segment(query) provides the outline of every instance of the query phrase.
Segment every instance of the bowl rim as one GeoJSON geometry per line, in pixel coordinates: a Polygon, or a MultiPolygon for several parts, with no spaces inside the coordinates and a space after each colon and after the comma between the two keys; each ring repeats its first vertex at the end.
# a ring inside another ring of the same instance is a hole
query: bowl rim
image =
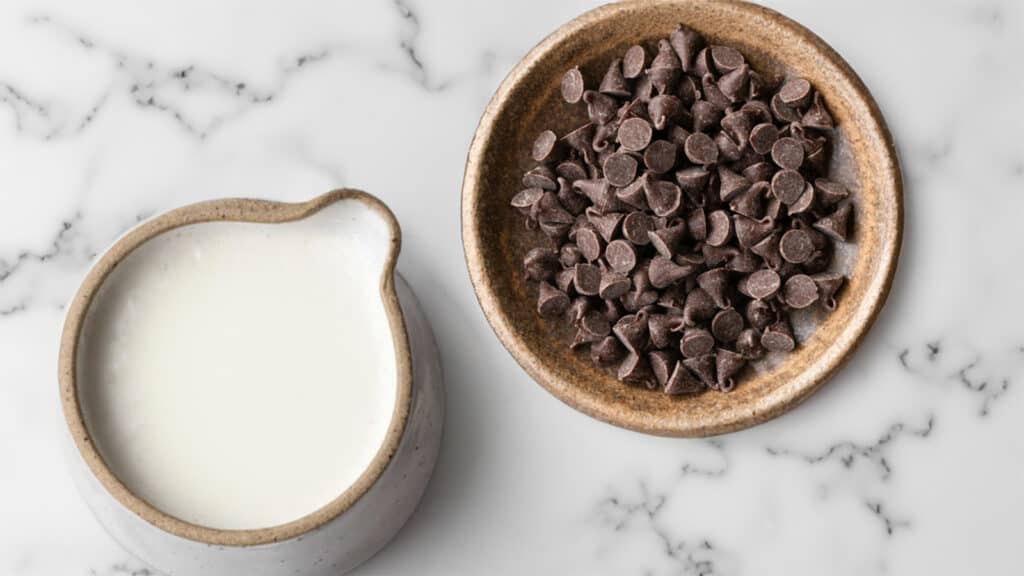
{"type": "Polygon", "coordinates": [[[565,404],[594,418],[619,427],[651,435],[679,437],[706,437],[742,430],[774,418],[795,407],[819,389],[849,360],[876,320],[891,290],[902,245],[904,214],[903,179],[897,152],[892,136],[877,103],[860,77],[837,51],[812,31],[781,13],[743,0],[625,0],[593,8],[564,24],[543,39],[523,57],[507,75],[486,106],[468,151],[461,196],[461,219],[465,260],[478,302],[490,326],[503,345],[532,379],[565,404]],[[485,272],[480,222],[474,217],[481,195],[481,172],[486,161],[485,155],[494,135],[496,120],[507,105],[508,96],[529,74],[535,63],[555,49],[560,42],[594,23],[634,10],[645,5],[669,5],[710,6],[748,13],[806,44],[823,60],[834,66],[838,73],[852,88],[867,111],[868,134],[878,141],[886,169],[885,188],[892,197],[892,210],[880,211],[884,222],[893,232],[880,245],[881,260],[875,277],[880,279],[867,293],[866,313],[858,315],[857,325],[843,353],[828,358],[823,369],[808,384],[785,395],[772,395],[768,404],[757,409],[736,410],[713,421],[652,422],[636,417],[636,411],[614,410],[611,404],[573,393],[573,386],[562,381],[546,369],[542,360],[532,353],[514,326],[499,312],[500,302],[485,272]]]}
{"type": "Polygon", "coordinates": [[[395,267],[401,246],[401,230],[394,214],[380,199],[360,190],[346,188],[334,190],[304,202],[290,203],[248,198],[230,198],[205,201],[176,208],[139,224],[120,237],[92,266],[69,305],[61,336],[58,363],[58,380],[64,417],[77,451],[105,490],[126,508],[150,524],[172,535],[205,544],[234,547],[250,547],[285,541],[313,531],[343,514],[362,498],[379,479],[397,452],[408,422],[412,398],[412,357],[404,318],[395,287],[395,267]],[[180,227],[211,222],[285,223],[304,219],[341,200],[363,203],[383,220],[388,230],[388,246],[380,281],[380,294],[393,336],[396,366],[396,396],[390,424],[378,451],[355,482],[326,505],[293,521],[260,529],[218,529],[191,523],[164,512],[137,495],[120,480],[107,465],[94,443],[86,424],[78,394],[77,359],[80,336],[89,307],[102,284],[119,263],[141,245],[157,236],[180,227]]]}

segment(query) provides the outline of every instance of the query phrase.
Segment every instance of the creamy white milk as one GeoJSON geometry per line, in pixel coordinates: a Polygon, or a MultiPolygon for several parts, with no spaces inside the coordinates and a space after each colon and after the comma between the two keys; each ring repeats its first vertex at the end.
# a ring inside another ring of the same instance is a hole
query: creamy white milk
{"type": "Polygon", "coordinates": [[[87,315],[78,356],[79,387],[86,422],[105,461],[129,489],[162,511],[192,523],[223,529],[263,528],[295,520],[329,503],[354,482],[378,451],[390,425],[396,394],[396,368],[392,336],[378,291],[389,233],[381,217],[356,201],[342,201],[305,220],[285,224],[207,223],[186,226],[151,239],[128,256],[105,281],[87,315]]]}

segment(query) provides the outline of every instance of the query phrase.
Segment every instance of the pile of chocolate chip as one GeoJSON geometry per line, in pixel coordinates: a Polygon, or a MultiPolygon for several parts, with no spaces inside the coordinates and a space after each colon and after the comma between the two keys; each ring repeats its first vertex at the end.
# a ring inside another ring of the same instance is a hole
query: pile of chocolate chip
{"type": "Polygon", "coordinates": [[[527,228],[541,231],[554,245],[534,248],[524,258],[525,275],[539,285],[537,312],[547,318],[563,317],[577,329],[571,348],[588,346],[594,364],[615,370],[619,380],[672,394],[696,393],[706,389],[730,391],[747,363],[770,352],[791,352],[796,344],[790,322],[791,311],[819,304],[831,311],[844,276],[828,271],[836,242],[847,241],[852,209],[845,186],[827,179],[833,121],[819,93],[803,78],[789,78],[776,87],[749,66],[741,52],[729,46],[710,45],[694,30],[682,26],[658,42],[653,57],[644,46],[631,46],[621,58],[613,60],[596,90],[589,89],[579,68],[570,69],[561,80],[564,101],[585,104],[590,121],[562,136],[548,129],[536,138],[530,155],[538,164],[522,177],[524,188],[510,203],[526,217],[527,228]]]}

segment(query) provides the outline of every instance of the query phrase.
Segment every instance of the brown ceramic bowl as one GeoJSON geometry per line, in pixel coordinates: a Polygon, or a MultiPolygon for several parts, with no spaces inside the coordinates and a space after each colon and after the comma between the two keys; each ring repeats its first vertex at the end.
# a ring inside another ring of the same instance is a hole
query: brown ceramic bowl
{"type": "Polygon", "coordinates": [[[536,46],[508,75],[486,109],[469,152],[462,197],[463,238],[470,275],[483,310],[499,339],[533,378],[565,403],[600,420],[637,431],[667,436],[709,436],[753,426],[791,409],[825,383],[862,340],[886,299],[897,264],[902,228],[902,183],[899,165],[888,129],[873,98],[851,67],[819,37],[795,22],[771,10],[748,3],[726,0],[651,0],[622,2],[597,8],[564,25],[536,46]],[[854,251],[848,263],[849,282],[840,295],[838,309],[821,319],[793,353],[771,368],[746,373],[733,393],[710,392],[690,397],[673,397],[623,384],[590,364],[589,355],[567,351],[568,334],[561,322],[545,322],[535,312],[536,290],[525,282],[520,269],[523,255],[538,242],[523,231],[523,220],[509,205],[510,198],[521,189],[520,176],[532,166],[528,151],[538,132],[550,128],[561,134],[585,121],[585,111],[561,102],[559,86],[562,73],[578,63],[589,83],[599,80],[612,57],[621,55],[631,45],[666,37],[681,22],[703,33],[710,41],[737,46],[758,71],[778,78],[788,73],[805,77],[821,92],[839,127],[831,175],[851,186],[855,200],[854,251]]]}

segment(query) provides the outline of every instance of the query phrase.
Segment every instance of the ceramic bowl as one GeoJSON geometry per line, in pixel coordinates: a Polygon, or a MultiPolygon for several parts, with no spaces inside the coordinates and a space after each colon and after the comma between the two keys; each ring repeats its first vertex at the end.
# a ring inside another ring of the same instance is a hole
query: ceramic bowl
{"type": "Polygon", "coordinates": [[[431,330],[409,286],[394,270],[401,243],[400,227],[389,209],[376,198],[356,190],[337,190],[299,205],[248,199],[217,200],[183,207],[144,222],[121,237],[94,265],[68,307],[61,343],[59,361],[60,392],[70,439],[69,458],[77,486],[93,513],[115,540],[144,562],[169,575],[242,574],[257,576],[310,575],[337,576],[361,563],[382,548],[409,518],[424,492],[438,454],[443,423],[444,402],[439,356],[431,330]],[[148,240],[178,228],[205,222],[224,221],[283,224],[322,215],[317,224],[329,231],[344,227],[365,236],[366,246],[384,263],[379,291],[394,339],[397,387],[391,422],[381,447],[360,477],[330,503],[309,515],[281,525],[252,530],[221,530],[192,524],[165,513],[132,492],[108,467],[92,438],[83,410],[77,366],[80,340],[88,309],[102,284],[120,262],[148,240]],[[349,204],[353,207],[343,215],[328,210],[349,204]]]}
{"type": "Polygon", "coordinates": [[[536,46],[508,75],[485,110],[469,152],[462,194],[462,224],[466,261],[481,307],[499,339],[532,378],[566,404],[603,421],[642,432],[672,436],[707,436],[738,430],[773,418],[798,404],[825,383],[856,348],[882,307],[892,282],[900,248],[903,209],[901,173],[891,137],[877,105],[858,76],[832,48],[803,26],[767,8],[732,0],[649,0],[618,2],[595,9],[562,26],[536,46]],[[836,310],[817,325],[795,352],[773,367],[745,376],[731,393],[710,392],[690,397],[675,397],[624,385],[591,365],[588,355],[569,353],[567,329],[559,322],[545,322],[535,313],[536,291],[523,280],[522,257],[538,241],[523,233],[523,218],[509,207],[510,198],[521,189],[520,176],[533,165],[528,152],[535,136],[546,128],[561,134],[585,121],[585,109],[564,104],[558,87],[565,71],[578,64],[591,83],[601,78],[609,62],[632,45],[667,37],[678,22],[689,25],[713,42],[736,45],[759,72],[778,78],[788,74],[806,77],[821,92],[839,126],[833,170],[854,188],[856,250],[848,264],[849,279],[836,310]]]}

